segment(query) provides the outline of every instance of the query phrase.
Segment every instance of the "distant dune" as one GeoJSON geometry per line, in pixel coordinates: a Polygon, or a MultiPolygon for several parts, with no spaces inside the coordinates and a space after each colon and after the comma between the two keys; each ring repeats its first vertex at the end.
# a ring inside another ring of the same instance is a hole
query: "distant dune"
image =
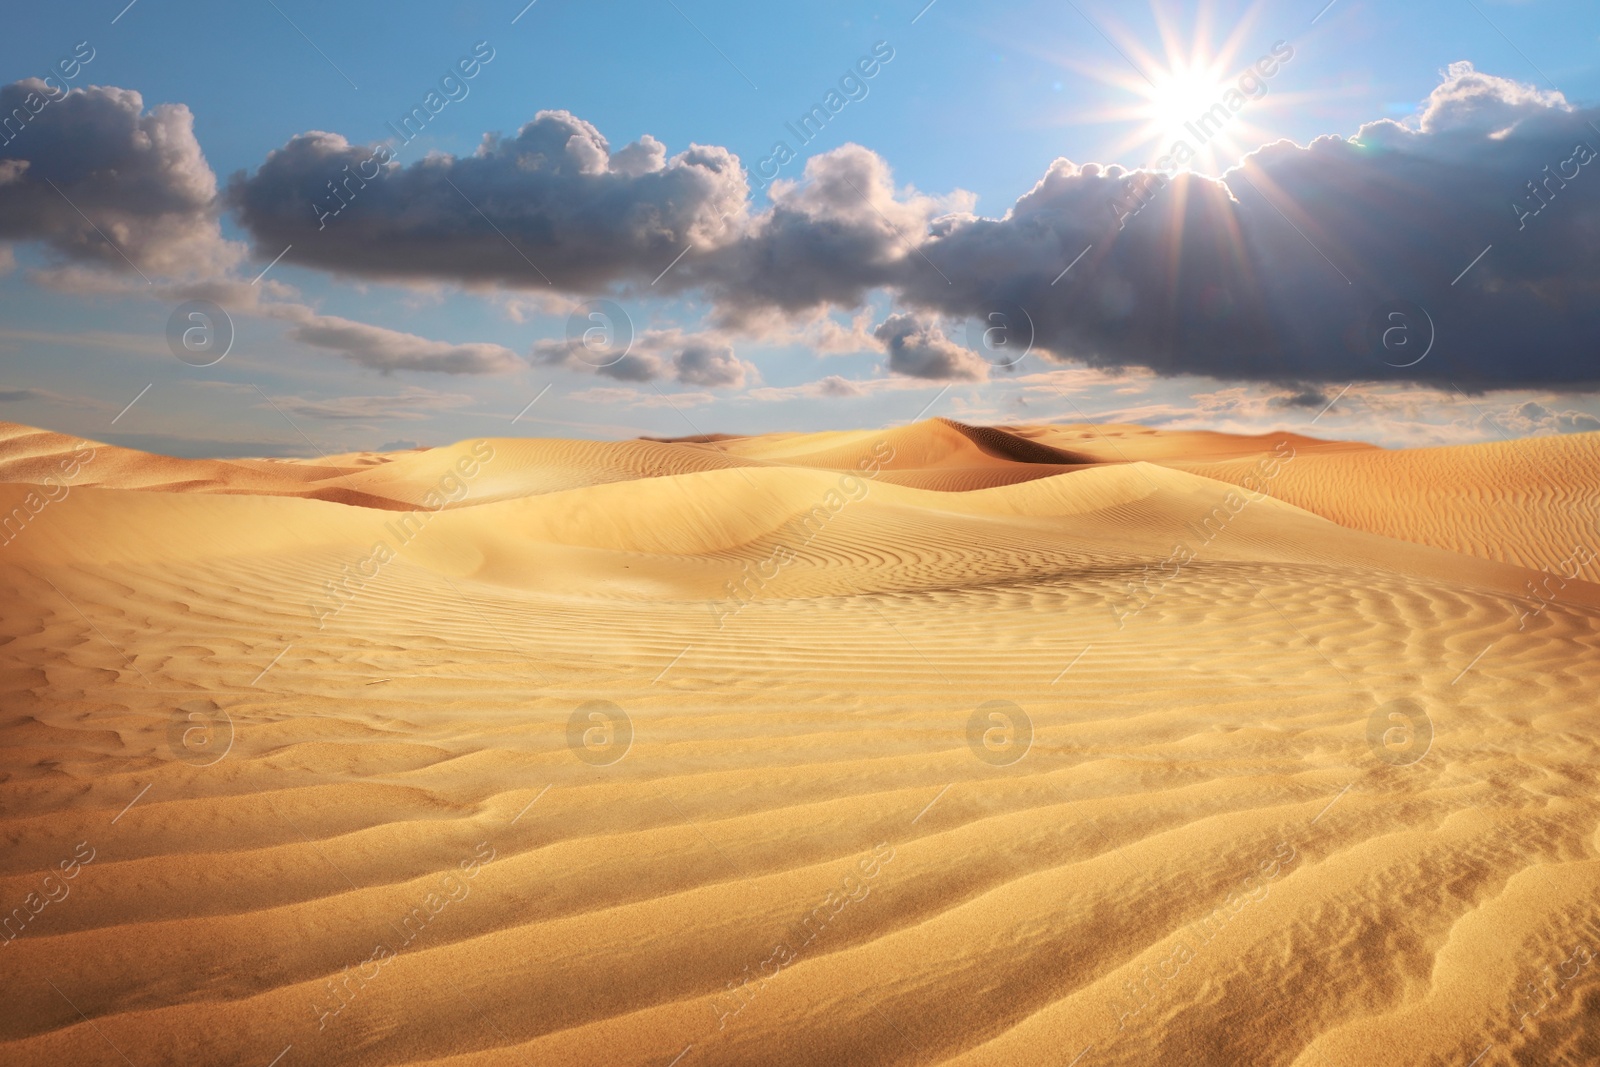
{"type": "Polygon", "coordinates": [[[1600,434],[1402,452],[1283,433],[1252,437],[1089,425],[980,427],[939,418],[889,430],[599,442],[488,437],[439,448],[294,460],[180,460],[0,423],[0,840],[0,1064],[963,1064],[1582,1065],[1600,1063],[1600,584],[1600,434]]]}

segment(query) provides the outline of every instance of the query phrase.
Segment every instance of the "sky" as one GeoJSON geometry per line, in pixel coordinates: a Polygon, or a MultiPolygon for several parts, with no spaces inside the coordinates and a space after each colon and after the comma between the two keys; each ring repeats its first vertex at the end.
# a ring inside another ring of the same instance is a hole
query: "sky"
{"type": "Polygon", "coordinates": [[[1600,11],[1592,3],[1521,0],[1145,3],[936,0],[762,6],[709,0],[393,2],[72,0],[10,19],[0,46],[0,418],[173,455],[306,455],[436,445],[479,436],[621,437],[867,428],[938,416],[983,423],[1112,422],[1257,433],[1280,429],[1405,447],[1600,430],[1600,165],[1600,11]]]}

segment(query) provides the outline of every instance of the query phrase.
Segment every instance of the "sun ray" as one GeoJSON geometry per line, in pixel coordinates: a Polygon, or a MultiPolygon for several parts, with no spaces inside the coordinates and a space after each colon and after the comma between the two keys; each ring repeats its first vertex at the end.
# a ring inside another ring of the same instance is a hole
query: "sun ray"
{"type": "Polygon", "coordinates": [[[1253,71],[1257,51],[1268,51],[1255,32],[1263,0],[1257,0],[1219,40],[1215,4],[1204,1],[1181,18],[1159,5],[1152,5],[1157,38],[1153,49],[1124,26],[1093,12],[1094,24],[1118,54],[1091,67],[1069,60],[1056,60],[1064,67],[1078,70],[1124,99],[1097,107],[1082,120],[1121,125],[1124,131],[1110,140],[1108,162],[1141,169],[1190,170],[1216,177],[1270,136],[1256,123],[1287,102],[1282,93],[1269,92],[1269,79],[1253,71]]]}

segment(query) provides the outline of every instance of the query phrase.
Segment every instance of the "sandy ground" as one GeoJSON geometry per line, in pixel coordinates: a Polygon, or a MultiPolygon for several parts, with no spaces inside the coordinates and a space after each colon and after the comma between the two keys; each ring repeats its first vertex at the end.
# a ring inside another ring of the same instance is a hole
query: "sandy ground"
{"type": "Polygon", "coordinates": [[[8,1064],[811,1064],[1265,1064],[1322,1067],[1600,1063],[1600,696],[1600,434],[1402,453],[1281,433],[1257,438],[1091,426],[970,427],[933,419],[894,430],[672,442],[491,439],[424,451],[300,461],[180,461],[0,424],[0,654],[4,699],[0,721],[0,1062],[8,1064]]]}

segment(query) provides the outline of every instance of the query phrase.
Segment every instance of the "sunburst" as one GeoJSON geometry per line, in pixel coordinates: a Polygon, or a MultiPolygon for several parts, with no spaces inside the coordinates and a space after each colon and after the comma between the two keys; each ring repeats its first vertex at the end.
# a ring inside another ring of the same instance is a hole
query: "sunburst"
{"type": "Polygon", "coordinates": [[[1261,6],[1260,0],[1219,40],[1213,5],[1202,2],[1186,26],[1159,6],[1151,6],[1161,46],[1152,52],[1122,25],[1095,21],[1094,27],[1119,55],[1084,72],[1104,84],[1126,92],[1125,103],[1104,107],[1086,118],[1125,125],[1126,132],[1110,146],[1111,162],[1152,169],[1189,170],[1216,176],[1269,138],[1258,122],[1290,100],[1277,77],[1284,60],[1275,58],[1253,28],[1261,6]]]}

